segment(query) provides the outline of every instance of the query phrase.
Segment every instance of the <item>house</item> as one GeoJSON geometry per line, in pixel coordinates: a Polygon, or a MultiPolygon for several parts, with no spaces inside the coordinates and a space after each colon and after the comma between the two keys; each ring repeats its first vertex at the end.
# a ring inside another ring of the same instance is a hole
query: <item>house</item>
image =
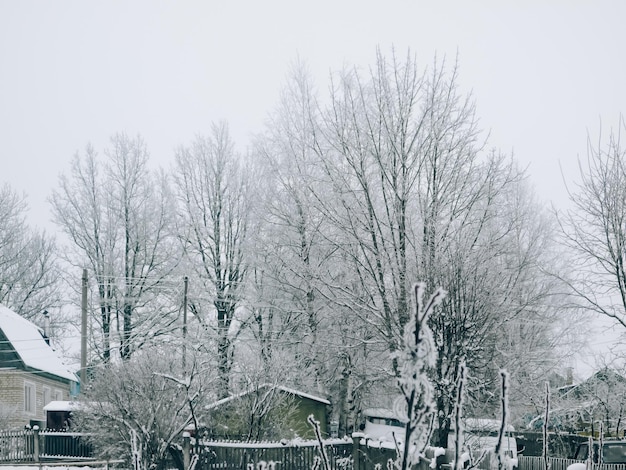
{"type": "Polygon", "coordinates": [[[323,438],[328,436],[328,409],[330,402],[326,399],[297,390],[282,386],[267,384],[262,384],[255,388],[225,398],[208,405],[204,410],[203,421],[203,434],[210,439],[229,439],[249,441],[298,438],[315,439],[315,430],[307,420],[311,414],[318,423],[323,438]]]}
{"type": "Polygon", "coordinates": [[[78,382],[76,374],[72,373],[48,343],[43,331],[37,326],[0,303],[0,429],[13,429],[36,425],[44,428],[46,417],[43,406],[54,400],[69,400],[72,391],[76,390],[78,382]]]}
{"type": "Polygon", "coordinates": [[[578,384],[563,388],[559,390],[559,401],[565,409],[569,411],[569,415],[577,417],[577,427],[579,431],[597,433],[601,425],[605,434],[615,436],[624,434],[624,423],[626,419],[626,378],[611,368],[604,367],[592,375],[586,380],[578,384]]]}
{"type": "MultiPolygon", "coordinates": [[[[626,422],[626,378],[612,369],[605,367],[593,374],[587,379],[579,383],[562,386],[553,391],[550,410],[549,429],[575,433],[596,434],[602,426],[605,435],[624,436],[624,426],[626,422]]],[[[544,419],[543,414],[536,417],[529,423],[528,428],[538,430],[542,428],[544,419]]]]}

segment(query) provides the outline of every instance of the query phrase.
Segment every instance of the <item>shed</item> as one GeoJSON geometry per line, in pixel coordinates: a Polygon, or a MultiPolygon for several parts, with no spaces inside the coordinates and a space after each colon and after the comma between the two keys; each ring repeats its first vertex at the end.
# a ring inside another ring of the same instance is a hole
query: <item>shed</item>
{"type": "Polygon", "coordinates": [[[205,430],[210,438],[246,440],[273,439],[290,439],[298,437],[308,439],[315,438],[314,428],[308,423],[308,418],[311,414],[318,423],[322,434],[325,438],[328,434],[328,408],[330,403],[327,399],[295,389],[277,385],[263,384],[255,388],[216,401],[205,408],[205,430]]]}
{"type": "Polygon", "coordinates": [[[43,409],[46,414],[46,428],[50,430],[65,430],[70,428],[71,424],[71,413],[77,409],[80,403],[72,401],[53,401],[45,405],[43,409]]]}

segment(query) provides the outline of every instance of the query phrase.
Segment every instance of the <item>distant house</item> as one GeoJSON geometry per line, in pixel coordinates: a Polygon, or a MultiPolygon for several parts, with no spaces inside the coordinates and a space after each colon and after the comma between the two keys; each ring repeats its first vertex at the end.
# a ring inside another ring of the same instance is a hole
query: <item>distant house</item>
{"type": "Polygon", "coordinates": [[[585,431],[597,433],[601,424],[605,434],[618,435],[623,436],[626,419],[626,378],[612,369],[605,367],[581,383],[560,389],[559,401],[570,411],[570,416],[575,413],[577,420],[577,427],[579,431],[585,431]]]}
{"type": "Polygon", "coordinates": [[[559,397],[572,397],[578,399],[586,399],[590,397],[604,396],[610,387],[612,389],[618,388],[621,392],[626,391],[626,378],[612,369],[605,367],[590,376],[589,378],[577,384],[571,384],[558,388],[559,397]]]}
{"type": "Polygon", "coordinates": [[[319,424],[322,436],[328,437],[328,409],[330,402],[324,398],[282,386],[263,384],[254,389],[230,396],[208,405],[204,410],[203,425],[205,436],[212,439],[229,439],[249,441],[272,439],[290,439],[298,437],[305,439],[315,439],[314,429],[307,421],[311,414],[319,424]]]}
{"type": "Polygon", "coordinates": [[[78,381],[77,376],[69,370],[48,343],[41,329],[0,303],[0,427],[5,429],[20,428],[29,425],[38,425],[44,428],[46,417],[43,406],[54,400],[69,400],[72,390],[76,389],[78,381]]]}
{"type": "MultiPolygon", "coordinates": [[[[626,423],[626,378],[612,369],[606,367],[593,374],[587,379],[579,383],[566,385],[555,389],[552,394],[549,424],[549,429],[570,432],[597,433],[601,425],[605,434],[623,437],[626,423]]],[[[543,414],[533,419],[528,426],[529,428],[542,429],[544,418],[543,414]]]]}

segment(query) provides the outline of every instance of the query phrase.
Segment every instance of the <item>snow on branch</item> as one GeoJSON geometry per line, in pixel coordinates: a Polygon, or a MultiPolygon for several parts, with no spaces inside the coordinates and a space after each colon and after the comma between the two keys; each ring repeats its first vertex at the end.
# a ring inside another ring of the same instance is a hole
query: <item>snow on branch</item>
{"type": "Polygon", "coordinates": [[[402,394],[395,404],[396,415],[407,417],[404,442],[398,442],[398,458],[395,464],[399,470],[406,470],[419,461],[420,456],[427,445],[432,423],[433,414],[435,409],[433,384],[428,376],[428,370],[435,366],[436,352],[431,331],[428,325],[428,319],[433,310],[442,301],[446,294],[444,290],[440,288],[435,291],[425,304],[423,299],[425,291],[425,283],[417,283],[414,288],[415,296],[415,308],[414,313],[405,327],[402,347],[395,356],[398,368],[397,383],[402,394]]]}

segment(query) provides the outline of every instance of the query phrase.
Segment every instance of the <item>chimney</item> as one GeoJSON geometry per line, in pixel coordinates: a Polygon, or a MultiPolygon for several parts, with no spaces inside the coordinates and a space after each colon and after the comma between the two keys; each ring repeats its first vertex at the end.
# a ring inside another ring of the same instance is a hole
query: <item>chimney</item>
{"type": "Polygon", "coordinates": [[[42,313],[44,317],[44,339],[49,346],[50,344],[50,316],[48,311],[44,310],[42,313]]]}

